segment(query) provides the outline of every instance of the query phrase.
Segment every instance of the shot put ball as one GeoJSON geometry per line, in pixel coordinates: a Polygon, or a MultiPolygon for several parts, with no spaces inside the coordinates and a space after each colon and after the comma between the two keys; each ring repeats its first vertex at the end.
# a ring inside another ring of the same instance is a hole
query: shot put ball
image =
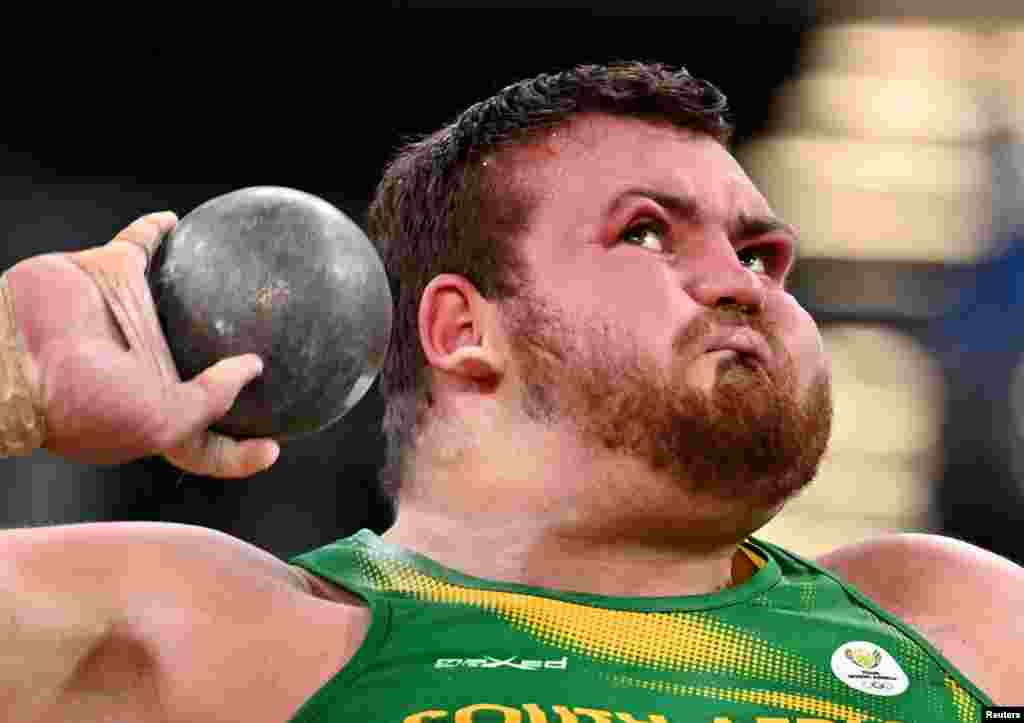
{"type": "Polygon", "coordinates": [[[299,190],[267,186],[247,188],[214,198],[188,213],[163,242],[147,274],[161,324],[182,379],[188,380],[223,358],[253,352],[264,360],[264,374],[244,387],[229,413],[211,428],[236,438],[269,437],[283,441],[319,432],[340,419],[363,398],[383,364],[392,325],[392,300],[385,271],[377,251],[358,225],[327,201],[299,190]]]}

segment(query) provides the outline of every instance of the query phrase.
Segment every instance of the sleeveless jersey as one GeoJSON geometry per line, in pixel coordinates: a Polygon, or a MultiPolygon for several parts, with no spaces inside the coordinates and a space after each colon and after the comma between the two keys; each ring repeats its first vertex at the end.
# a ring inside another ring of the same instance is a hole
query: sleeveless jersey
{"type": "Polygon", "coordinates": [[[366,529],[356,535],[294,558],[292,562],[358,595],[369,605],[373,619],[366,639],[351,661],[303,705],[291,723],[696,723],[980,723],[989,698],[961,674],[918,633],[828,571],[772,544],[750,538],[741,548],[759,568],[748,581],[718,593],[698,596],[625,598],[553,590],[473,578],[445,568],[420,555],[392,547],[366,529]]]}

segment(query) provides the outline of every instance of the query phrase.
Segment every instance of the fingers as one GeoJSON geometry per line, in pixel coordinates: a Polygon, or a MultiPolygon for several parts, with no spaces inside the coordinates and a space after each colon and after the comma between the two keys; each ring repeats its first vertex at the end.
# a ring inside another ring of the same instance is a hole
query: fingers
{"type": "Polygon", "coordinates": [[[174,229],[179,221],[174,212],[166,211],[147,215],[138,219],[120,232],[112,239],[111,244],[129,244],[141,250],[145,256],[140,258],[143,272],[153,257],[164,237],[174,229]]]}
{"type": "Polygon", "coordinates": [[[244,386],[262,373],[262,362],[257,355],[248,354],[219,361],[191,381],[173,386],[167,408],[174,411],[179,418],[169,422],[174,428],[168,430],[169,451],[164,451],[164,456],[178,467],[191,473],[223,478],[236,478],[250,476],[268,468],[276,461],[280,450],[276,442],[267,439],[237,440],[208,431],[208,427],[225,415],[244,386]]]}
{"type": "Polygon", "coordinates": [[[275,463],[281,450],[275,441],[267,439],[249,439],[240,441],[212,432],[205,432],[190,438],[173,450],[167,452],[163,455],[173,464],[184,471],[199,475],[218,478],[233,479],[249,477],[267,469],[275,463]]]}

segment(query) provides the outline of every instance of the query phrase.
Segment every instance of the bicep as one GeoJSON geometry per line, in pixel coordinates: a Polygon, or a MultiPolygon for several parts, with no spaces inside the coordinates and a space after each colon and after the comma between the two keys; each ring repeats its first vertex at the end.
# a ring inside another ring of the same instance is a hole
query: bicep
{"type": "Polygon", "coordinates": [[[142,661],[155,652],[168,629],[188,627],[191,618],[218,604],[218,597],[230,596],[231,578],[288,589],[288,568],[270,555],[221,533],[193,526],[158,523],[93,523],[87,524],[8,530],[0,533],[0,718],[4,720],[36,720],[66,699],[69,691],[86,696],[96,681],[110,680],[102,661],[124,660],[123,654],[111,656],[104,651],[130,649],[136,651],[135,660],[142,661]]]}

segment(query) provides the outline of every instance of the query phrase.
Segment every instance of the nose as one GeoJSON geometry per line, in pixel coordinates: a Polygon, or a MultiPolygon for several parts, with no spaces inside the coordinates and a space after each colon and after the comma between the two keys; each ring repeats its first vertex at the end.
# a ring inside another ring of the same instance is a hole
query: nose
{"type": "Polygon", "coordinates": [[[687,284],[687,293],[698,303],[709,308],[718,308],[728,306],[739,306],[752,313],[761,312],[765,306],[766,292],[763,282],[756,274],[742,266],[733,253],[732,259],[722,259],[712,264],[706,264],[692,275],[687,284]]]}

